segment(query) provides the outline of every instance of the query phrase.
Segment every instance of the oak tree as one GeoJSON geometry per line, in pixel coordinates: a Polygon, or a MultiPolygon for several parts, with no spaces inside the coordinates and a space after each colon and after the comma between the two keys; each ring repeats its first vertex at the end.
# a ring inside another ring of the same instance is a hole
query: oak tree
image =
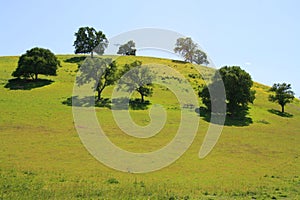
{"type": "Polygon", "coordinates": [[[30,76],[33,80],[37,80],[39,74],[48,75],[56,75],[56,72],[57,68],[60,64],[60,63],[54,54],[48,49],[41,48],[37,47],[36,47],[29,50],[27,50],[25,54],[21,55],[20,59],[19,57],[18,65],[16,69],[12,74],[12,76],[20,78],[21,77],[29,78],[30,76]]]}
{"type": "Polygon", "coordinates": [[[193,42],[193,40],[189,37],[185,38],[178,38],[175,45],[174,51],[175,53],[179,53],[185,60],[187,62],[199,64],[209,64],[206,53],[199,49],[197,44],[193,42]]]}
{"type": "Polygon", "coordinates": [[[73,45],[75,48],[75,54],[82,53],[91,53],[91,57],[93,57],[93,52],[95,52],[101,55],[103,54],[105,49],[108,45],[108,41],[105,35],[102,31],[97,31],[92,27],[80,27],[78,31],[75,34],[76,40],[75,40],[73,45]]]}
{"type": "Polygon", "coordinates": [[[292,102],[294,98],[294,93],[291,89],[291,84],[284,83],[280,84],[281,83],[275,83],[270,89],[269,91],[274,93],[276,94],[269,95],[269,101],[273,102],[277,102],[281,107],[281,112],[284,113],[285,111],[284,109],[286,104],[292,102]]]}

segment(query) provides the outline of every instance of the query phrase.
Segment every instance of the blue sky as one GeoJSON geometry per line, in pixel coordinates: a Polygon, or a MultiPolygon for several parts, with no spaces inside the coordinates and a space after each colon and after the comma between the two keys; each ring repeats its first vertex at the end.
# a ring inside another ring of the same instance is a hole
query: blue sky
{"type": "Polygon", "coordinates": [[[47,48],[58,54],[73,53],[74,33],[82,26],[91,26],[104,32],[110,38],[123,32],[146,27],[169,29],[190,37],[200,45],[218,67],[226,65],[238,65],[250,73],[255,81],[270,85],[276,82],[284,82],[291,83],[296,95],[300,96],[299,60],[300,54],[300,11],[300,1],[294,0],[232,0],[222,1],[212,0],[208,1],[194,0],[176,1],[162,0],[142,1],[134,0],[118,1],[114,0],[106,1],[96,0],[82,1],[30,0],[26,1],[0,0],[0,23],[1,27],[0,36],[0,55],[20,55],[28,49],[37,46],[47,48]]]}

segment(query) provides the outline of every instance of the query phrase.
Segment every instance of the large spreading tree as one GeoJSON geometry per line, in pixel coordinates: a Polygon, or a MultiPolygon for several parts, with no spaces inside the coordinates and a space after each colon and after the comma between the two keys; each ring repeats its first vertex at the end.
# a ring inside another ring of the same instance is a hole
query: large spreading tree
{"type": "Polygon", "coordinates": [[[95,52],[101,55],[103,54],[105,49],[108,45],[108,41],[105,35],[102,31],[97,31],[92,27],[80,27],[78,31],[75,34],[76,39],[73,46],[75,47],[75,54],[81,53],[85,54],[86,53],[91,53],[91,57],[93,57],[93,52],[95,52]]]}
{"type": "Polygon", "coordinates": [[[21,77],[28,78],[32,78],[33,80],[37,80],[39,74],[48,75],[56,75],[56,72],[57,68],[60,64],[60,63],[54,54],[48,49],[40,48],[36,47],[29,50],[27,50],[25,54],[21,55],[20,59],[19,57],[18,65],[16,69],[12,74],[12,76],[20,78],[21,77]]]}
{"type": "Polygon", "coordinates": [[[94,83],[93,88],[97,93],[97,101],[101,101],[101,95],[103,91],[106,87],[114,84],[118,78],[118,72],[116,62],[109,58],[89,57],[85,59],[85,60],[80,66],[80,74],[77,78],[76,81],[79,86],[92,82],[94,83]]]}
{"type": "Polygon", "coordinates": [[[127,44],[120,45],[119,49],[117,53],[117,54],[126,55],[134,55],[135,57],[136,53],[135,44],[133,40],[131,40],[126,43],[127,44]]]}
{"type": "Polygon", "coordinates": [[[144,97],[152,96],[153,92],[153,86],[152,82],[154,81],[155,77],[153,72],[147,67],[143,67],[141,61],[136,61],[130,64],[125,64],[124,68],[121,73],[123,75],[119,82],[119,89],[125,89],[130,92],[136,91],[140,94],[141,98],[141,103],[144,103],[144,97]]]}
{"type": "Polygon", "coordinates": [[[199,49],[197,44],[193,42],[193,40],[189,37],[185,38],[178,38],[175,45],[174,51],[175,53],[179,53],[185,60],[187,62],[199,64],[209,64],[206,53],[199,49]]]}
{"type": "MultiPolygon", "coordinates": [[[[209,88],[213,88],[220,82],[218,81],[223,81],[225,89],[226,99],[222,100],[227,103],[227,112],[232,116],[236,115],[240,110],[247,107],[248,103],[252,103],[255,99],[255,91],[251,89],[253,82],[250,74],[243,70],[238,66],[234,66],[230,67],[226,66],[218,70],[213,78],[212,82],[209,86],[205,86],[199,93],[199,95],[202,99],[203,103],[210,109],[212,103],[219,101],[216,99],[210,99],[209,88]]],[[[224,97],[219,97],[222,98],[224,97]]]]}
{"type": "Polygon", "coordinates": [[[281,107],[281,112],[284,113],[285,111],[285,105],[292,102],[294,98],[294,93],[291,89],[291,84],[283,83],[282,84],[278,83],[276,84],[274,84],[270,90],[270,91],[275,93],[275,95],[269,95],[269,101],[273,102],[277,102],[281,107]]]}

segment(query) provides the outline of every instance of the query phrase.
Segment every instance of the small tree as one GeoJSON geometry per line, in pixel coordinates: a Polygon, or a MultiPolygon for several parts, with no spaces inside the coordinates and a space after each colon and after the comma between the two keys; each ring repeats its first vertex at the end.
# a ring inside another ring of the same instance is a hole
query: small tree
{"type": "Polygon", "coordinates": [[[276,85],[275,83],[269,91],[274,92],[275,92],[275,95],[269,95],[269,101],[273,102],[277,102],[281,107],[281,112],[283,113],[285,112],[284,108],[287,103],[291,103],[293,101],[294,97],[294,93],[291,89],[291,84],[281,83],[283,84],[277,83],[276,85]]]}
{"type": "Polygon", "coordinates": [[[133,40],[128,41],[127,43],[120,46],[118,51],[117,54],[126,55],[134,55],[135,57],[136,53],[135,44],[133,40]]]}
{"type": "Polygon", "coordinates": [[[176,45],[173,52],[178,53],[184,58],[186,62],[201,64],[209,64],[209,61],[207,60],[207,56],[204,52],[199,49],[198,50],[198,45],[192,41],[193,40],[189,37],[185,38],[178,38],[175,45],[176,45]]]}
{"type": "Polygon", "coordinates": [[[75,34],[76,39],[74,42],[73,46],[75,46],[75,54],[82,53],[91,53],[91,57],[93,57],[93,52],[95,52],[101,55],[103,54],[105,49],[108,45],[108,41],[105,35],[102,31],[97,31],[92,27],[81,27],[75,34]]]}
{"type": "Polygon", "coordinates": [[[212,102],[219,102],[215,99],[211,100],[210,97],[208,87],[213,88],[216,83],[217,85],[219,81],[223,81],[225,89],[226,97],[227,108],[227,111],[232,115],[234,115],[243,108],[247,107],[248,103],[252,103],[255,99],[255,91],[251,89],[253,82],[250,75],[246,71],[242,70],[239,66],[235,66],[229,67],[225,66],[218,70],[217,74],[213,78],[211,85],[205,86],[203,90],[199,92],[199,96],[201,97],[204,104],[210,109],[212,102]],[[218,74],[220,74],[221,80],[218,75],[218,74]]]}
{"type": "Polygon", "coordinates": [[[29,78],[30,76],[33,80],[37,80],[39,74],[48,75],[56,75],[57,66],[61,65],[60,64],[60,63],[56,57],[50,50],[36,47],[29,50],[27,50],[25,54],[21,55],[20,59],[19,57],[18,65],[16,69],[12,74],[12,76],[20,78],[21,77],[29,78]]]}
{"type": "Polygon", "coordinates": [[[130,92],[136,91],[140,94],[141,98],[141,102],[144,103],[144,97],[152,96],[153,92],[152,85],[153,87],[152,81],[155,79],[154,74],[149,68],[145,67],[141,67],[142,63],[143,62],[137,61],[134,62],[130,64],[126,64],[123,69],[122,74],[126,74],[120,79],[119,89],[123,88],[124,87],[130,92]]]}
{"type": "Polygon", "coordinates": [[[117,67],[116,62],[109,58],[98,58],[93,57],[89,58],[85,58],[87,59],[80,65],[80,70],[81,74],[77,77],[76,81],[79,86],[88,83],[92,81],[96,83],[93,87],[97,92],[97,101],[100,101],[102,92],[107,86],[112,85],[113,85],[118,78],[117,67]]]}

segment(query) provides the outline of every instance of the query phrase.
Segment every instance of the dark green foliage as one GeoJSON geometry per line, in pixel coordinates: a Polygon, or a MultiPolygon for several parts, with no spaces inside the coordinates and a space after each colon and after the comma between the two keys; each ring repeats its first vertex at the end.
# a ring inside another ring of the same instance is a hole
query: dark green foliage
{"type": "Polygon", "coordinates": [[[203,104],[207,106],[208,111],[212,111],[214,113],[218,113],[223,114],[221,113],[226,113],[226,102],[224,89],[222,92],[222,82],[223,81],[215,79],[212,84],[207,85],[209,86],[199,87],[199,92],[198,94],[202,99],[203,104]],[[202,87],[202,91],[201,89],[202,87]]]}
{"type": "Polygon", "coordinates": [[[117,54],[126,55],[134,55],[135,57],[136,53],[135,45],[134,41],[131,40],[127,42],[127,43],[120,46],[118,51],[117,54]]]}
{"type": "Polygon", "coordinates": [[[228,111],[232,114],[234,114],[237,109],[241,106],[243,107],[247,106],[249,102],[253,103],[255,99],[255,91],[250,89],[253,85],[253,82],[251,77],[250,74],[243,70],[238,66],[234,66],[230,67],[225,66],[220,69],[219,72],[222,78],[225,87],[227,103],[228,111]]]}
{"type": "Polygon", "coordinates": [[[294,97],[294,93],[291,89],[291,84],[283,83],[282,84],[278,83],[276,85],[275,83],[269,91],[275,93],[275,95],[269,95],[269,101],[273,102],[277,102],[281,107],[281,112],[284,113],[284,108],[287,103],[291,103],[293,101],[294,97]]]}
{"type": "Polygon", "coordinates": [[[184,57],[185,61],[192,63],[203,64],[209,64],[209,60],[208,62],[206,53],[198,49],[198,45],[192,41],[193,40],[189,37],[185,38],[178,38],[175,45],[177,46],[174,48],[174,52],[179,54],[184,57]]]}
{"type": "Polygon", "coordinates": [[[76,81],[78,85],[83,85],[92,81],[94,84],[93,88],[97,91],[98,95],[97,96],[97,101],[101,101],[101,94],[105,87],[110,86],[108,85],[113,85],[118,78],[117,67],[116,62],[109,58],[89,57],[80,65],[80,70],[81,74],[77,77],[76,81]]]}
{"type": "Polygon", "coordinates": [[[153,73],[149,68],[145,67],[141,67],[142,63],[140,61],[136,61],[130,64],[126,64],[123,69],[122,74],[125,74],[119,82],[119,89],[123,89],[126,88],[126,90],[130,92],[137,91],[141,96],[141,103],[144,103],[144,97],[147,97],[152,95],[153,91],[152,86],[153,86],[152,82],[155,78],[153,73]]]}
{"type": "MultiPolygon", "coordinates": [[[[247,107],[248,103],[253,103],[255,96],[255,91],[251,89],[253,82],[250,75],[246,71],[242,70],[239,66],[235,66],[229,67],[225,66],[218,70],[214,76],[211,84],[205,87],[199,92],[199,96],[202,98],[202,102],[206,105],[208,109],[212,109],[211,107],[212,103],[218,107],[219,103],[226,102],[227,106],[227,111],[230,115],[235,116],[241,113],[240,111],[244,111],[247,107]],[[210,95],[209,91],[213,90],[218,91],[218,84],[220,84],[220,81],[223,81],[226,95],[226,99],[221,97],[214,98],[212,99],[210,95]]],[[[246,112],[241,112],[244,113],[246,112]]]]}
{"type": "Polygon", "coordinates": [[[56,75],[57,66],[61,65],[60,64],[56,57],[50,50],[36,47],[26,51],[26,53],[22,55],[19,59],[17,68],[12,74],[12,76],[20,78],[21,77],[27,78],[31,77],[34,81],[38,79],[38,74],[51,75],[56,75]]]}
{"type": "Polygon", "coordinates": [[[108,45],[108,41],[105,35],[102,31],[97,31],[92,27],[81,27],[75,34],[76,40],[75,40],[73,45],[75,48],[75,54],[82,53],[91,53],[92,58],[93,56],[93,52],[95,52],[101,55],[103,54],[105,49],[108,45]]]}

